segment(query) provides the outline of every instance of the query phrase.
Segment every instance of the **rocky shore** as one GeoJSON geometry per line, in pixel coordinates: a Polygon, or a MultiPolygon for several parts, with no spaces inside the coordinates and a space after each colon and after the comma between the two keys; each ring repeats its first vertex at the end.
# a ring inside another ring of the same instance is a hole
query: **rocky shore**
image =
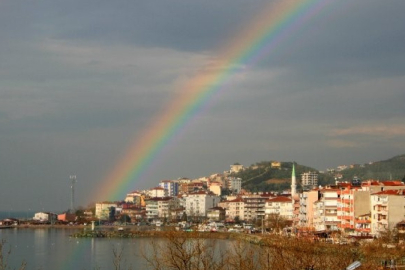
{"type": "MultiPolygon", "coordinates": [[[[97,230],[93,231],[87,230],[75,233],[70,236],[76,238],[133,238],[150,237],[163,238],[167,236],[168,231],[155,231],[151,230],[147,231],[141,231],[127,230],[123,231],[115,230],[97,230]]],[[[174,233],[179,235],[179,237],[195,238],[206,239],[230,239],[247,241],[252,243],[259,244],[262,238],[260,235],[241,234],[237,233],[219,232],[211,233],[213,232],[198,232],[170,231],[170,233],[174,233]]]]}

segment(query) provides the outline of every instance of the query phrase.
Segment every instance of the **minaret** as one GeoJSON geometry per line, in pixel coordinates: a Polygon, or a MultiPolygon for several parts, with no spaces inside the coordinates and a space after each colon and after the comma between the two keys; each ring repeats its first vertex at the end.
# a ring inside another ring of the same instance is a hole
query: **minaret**
{"type": "Polygon", "coordinates": [[[291,181],[291,197],[294,198],[296,194],[297,190],[296,192],[296,184],[295,167],[293,162],[292,172],[291,181]]]}

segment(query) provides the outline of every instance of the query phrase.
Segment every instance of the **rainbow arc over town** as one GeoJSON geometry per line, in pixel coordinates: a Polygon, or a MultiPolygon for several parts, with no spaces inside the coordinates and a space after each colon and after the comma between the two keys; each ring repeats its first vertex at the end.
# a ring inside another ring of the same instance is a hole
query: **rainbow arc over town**
{"type": "Polygon", "coordinates": [[[136,183],[144,181],[143,176],[153,162],[159,155],[164,147],[197,115],[209,104],[215,94],[228,89],[236,75],[258,63],[262,59],[282,49],[282,44],[296,33],[311,19],[336,0],[275,0],[270,2],[268,6],[262,9],[262,13],[257,15],[235,38],[229,39],[219,51],[215,66],[205,69],[185,83],[181,88],[178,95],[161,113],[142,134],[136,137],[124,156],[117,162],[115,168],[103,181],[94,196],[106,200],[122,200],[124,195],[134,189],[136,183]]]}

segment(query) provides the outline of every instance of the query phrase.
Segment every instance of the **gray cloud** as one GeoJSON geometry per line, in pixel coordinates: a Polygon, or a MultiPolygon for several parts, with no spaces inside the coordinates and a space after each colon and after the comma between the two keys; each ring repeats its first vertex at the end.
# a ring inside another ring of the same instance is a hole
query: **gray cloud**
{"type": "MultiPolygon", "coordinates": [[[[0,3],[0,143],[0,191],[0,210],[42,208],[66,209],[69,205],[69,174],[78,175],[77,202],[83,205],[89,202],[94,186],[99,185],[122,157],[130,144],[160,115],[167,103],[179,97],[185,83],[203,70],[217,68],[217,49],[259,13],[268,2],[259,0],[252,1],[230,0],[192,2],[183,0],[163,1],[105,1],[5,0],[0,3]],[[17,202],[13,199],[17,192],[22,199],[17,202]]],[[[134,181],[135,189],[154,187],[160,180],[181,177],[197,177],[227,170],[230,164],[237,162],[247,165],[263,160],[291,160],[320,169],[345,164],[384,159],[402,153],[405,112],[404,105],[405,55],[403,30],[405,1],[360,0],[355,2],[335,1],[319,14],[304,23],[275,50],[255,65],[232,77],[228,86],[214,94],[194,118],[173,138],[159,155],[143,182],[134,181]]]]}

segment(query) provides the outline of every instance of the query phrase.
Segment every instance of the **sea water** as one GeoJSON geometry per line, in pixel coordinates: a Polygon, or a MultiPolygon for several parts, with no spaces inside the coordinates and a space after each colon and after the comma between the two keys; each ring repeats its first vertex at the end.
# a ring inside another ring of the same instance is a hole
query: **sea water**
{"type": "Polygon", "coordinates": [[[90,238],[73,238],[69,236],[78,231],[77,229],[49,228],[10,228],[8,229],[0,229],[0,240],[4,240],[3,251],[4,256],[10,250],[10,255],[6,258],[11,269],[20,269],[21,263],[26,263],[26,269],[56,270],[61,269],[88,270],[101,269],[99,270],[113,269],[117,269],[114,264],[114,259],[121,254],[121,259],[116,261],[120,263],[121,269],[147,269],[142,254],[145,254],[144,249],[152,239],[146,238],[118,239],[90,238]]]}

